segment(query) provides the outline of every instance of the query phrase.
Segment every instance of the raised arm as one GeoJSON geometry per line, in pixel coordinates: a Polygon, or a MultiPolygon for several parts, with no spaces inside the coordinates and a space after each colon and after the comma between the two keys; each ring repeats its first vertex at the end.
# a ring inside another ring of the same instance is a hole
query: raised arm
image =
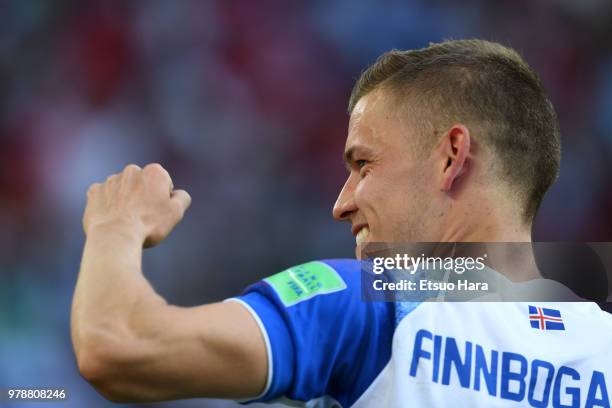
{"type": "Polygon", "coordinates": [[[80,372],[106,398],[116,401],[152,401],[196,397],[248,398],[258,395],[264,388],[268,369],[265,344],[257,323],[243,306],[235,302],[218,303],[190,308],[172,306],[156,293],[141,272],[142,246],[153,246],[162,241],[182,218],[190,203],[190,196],[183,190],[174,190],[170,176],[160,165],[154,164],[141,169],[133,165],[126,167],[122,173],[109,177],[103,184],[95,184],[88,190],[88,199],[83,221],[86,237],[81,266],[72,306],[71,335],[80,372]]]}

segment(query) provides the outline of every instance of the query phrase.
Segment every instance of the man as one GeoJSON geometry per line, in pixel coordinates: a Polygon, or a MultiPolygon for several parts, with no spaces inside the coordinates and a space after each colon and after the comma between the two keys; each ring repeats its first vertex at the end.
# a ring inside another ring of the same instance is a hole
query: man
{"type": "MultiPolygon", "coordinates": [[[[191,201],[186,191],[174,190],[169,174],[158,164],[141,169],[134,165],[90,188],[83,222],[87,237],[72,309],[72,336],[80,372],[106,397],[115,401],[149,401],[204,396],[252,400],[294,400],[322,406],[550,406],[610,406],[609,389],[612,379],[612,321],[593,303],[554,304],[566,329],[550,332],[530,327],[527,304],[431,303],[390,303],[361,301],[359,260],[316,261],[288,269],[248,288],[242,296],[225,302],[190,308],[170,306],[155,292],[141,273],[142,247],[159,244],[180,220],[191,201]]],[[[560,149],[556,115],[536,75],[515,52],[498,44],[476,40],[437,43],[421,50],[388,52],[362,74],[352,93],[349,106],[350,120],[345,156],[349,176],[332,211],[335,219],[350,222],[358,254],[367,242],[531,241],[531,224],[545,192],[558,175],[560,149]]],[[[508,279],[522,281],[537,277],[537,270],[518,267],[508,279]]]]}

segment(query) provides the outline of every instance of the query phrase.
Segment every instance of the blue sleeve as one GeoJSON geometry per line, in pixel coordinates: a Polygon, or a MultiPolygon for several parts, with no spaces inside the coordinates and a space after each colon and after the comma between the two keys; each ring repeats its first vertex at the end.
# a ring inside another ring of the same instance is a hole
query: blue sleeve
{"type": "Polygon", "coordinates": [[[360,295],[360,262],[356,260],[326,260],[313,262],[294,267],[265,279],[247,288],[243,295],[235,299],[243,303],[252,313],[262,329],[268,350],[268,380],[265,391],[255,401],[269,401],[282,397],[299,401],[308,401],[319,398],[333,398],[344,406],[354,403],[389,361],[394,324],[393,304],[380,302],[363,302],[360,295]]]}

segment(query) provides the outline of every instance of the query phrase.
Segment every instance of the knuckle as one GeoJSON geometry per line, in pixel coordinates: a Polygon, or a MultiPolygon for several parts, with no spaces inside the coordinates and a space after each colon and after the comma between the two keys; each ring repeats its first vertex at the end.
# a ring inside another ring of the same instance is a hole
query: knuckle
{"type": "Polygon", "coordinates": [[[171,189],[173,185],[172,179],[169,173],[161,164],[157,163],[153,163],[146,165],[143,171],[147,176],[155,180],[164,184],[169,184],[171,189]]]}
{"type": "Polygon", "coordinates": [[[134,164],[129,164],[124,168],[123,172],[136,172],[141,170],[142,169],[138,166],[134,164]]]}
{"type": "Polygon", "coordinates": [[[169,173],[161,164],[157,163],[152,163],[145,166],[144,170],[145,172],[153,174],[160,175],[168,179],[171,179],[169,173]]]}
{"type": "Polygon", "coordinates": [[[166,171],[161,164],[157,163],[151,163],[147,165],[146,165],[144,169],[145,171],[150,172],[166,172],[166,171]]]}
{"type": "Polygon", "coordinates": [[[100,184],[101,183],[94,183],[90,185],[87,191],[87,195],[91,195],[92,194],[99,188],[100,184]]]}
{"type": "Polygon", "coordinates": [[[184,213],[182,206],[178,202],[174,201],[171,201],[171,213],[173,218],[179,221],[183,219],[184,213]]]}

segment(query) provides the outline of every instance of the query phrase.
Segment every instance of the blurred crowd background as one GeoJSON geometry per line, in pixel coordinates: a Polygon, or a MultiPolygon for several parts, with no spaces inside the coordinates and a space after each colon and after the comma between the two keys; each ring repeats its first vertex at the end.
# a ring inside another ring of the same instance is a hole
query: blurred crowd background
{"type": "MultiPolygon", "coordinates": [[[[64,387],[71,395],[66,407],[111,407],[78,376],[69,340],[69,310],[83,243],[81,220],[87,187],[131,163],[159,162],[171,172],[175,186],[189,190],[194,201],[185,219],[162,246],[146,251],[144,269],[156,289],[172,303],[189,306],[222,299],[238,293],[249,283],[294,264],[328,257],[353,257],[354,243],[348,226],[334,223],[330,211],[346,175],[341,159],[348,120],[346,109],[350,89],[361,70],[390,48],[418,48],[442,39],[475,37],[499,41],[518,49],[541,75],[560,116],[563,141],[562,175],[547,197],[535,225],[536,240],[612,241],[612,54],[612,2],[605,0],[487,0],[357,1],[353,0],[133,1],[14,1],[0,4],[0,334],[0,386],[64,387]]],[[[235,406],[234,402],[193,400],[150,405],[161,407],[235,406]]]]}

